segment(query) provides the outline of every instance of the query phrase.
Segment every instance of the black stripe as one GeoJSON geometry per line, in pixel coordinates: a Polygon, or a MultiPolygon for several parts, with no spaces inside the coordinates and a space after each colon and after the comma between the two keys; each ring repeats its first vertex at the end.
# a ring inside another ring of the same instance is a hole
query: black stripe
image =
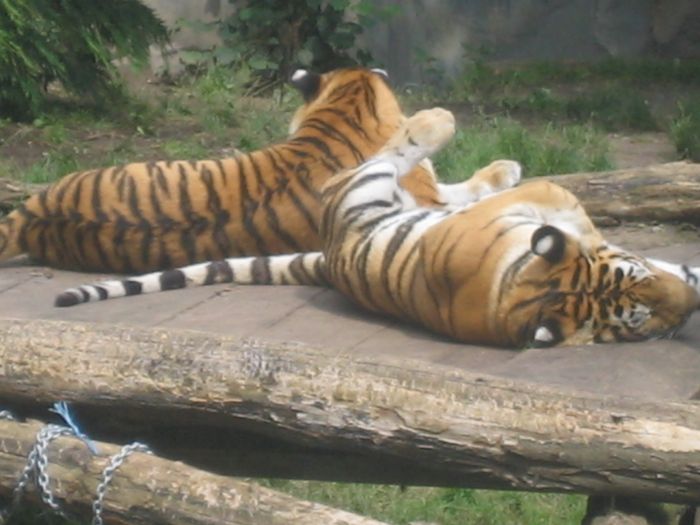
{"type": "MultiPolygon", "coordinates": [[[[395,231],[394,234],[384,250],[381,266],[381,280],[382,286],[388,296],[393,298],[396,305],[397,301],[396,298],[391,292],[389,278],[390,278],[389,271],[396,255],[406,239],[413,230],[416,224],[426,218],[431,212],[425,211],[401,223],[395,231]]],[[[400,291],[400,282],[397,281],[397,287],[400,291]]]]}
{"type": "Polygon", "coordinates": [[[350,151],[358,164],[364,160],[364,155],[348,137],[339,132],[338,129],[323,121],[317,118],[313,118],[305,120],[305,126],[315,129],[324,136],[342,144],[350,151]]]}
{"type": "Polygon", "coordinates": [[[251,273],[253,281],[253,284],[271,284],[272,280],[270,269],[270,261],[268,257],[256,257],[251,264],[251,273]]]}
{"type": "Polygon", "coordinates": [[[334,172],[343,168],[344,167],[340,160],[331,150],[326,142],[314,136],[301,136],[293,138],[290,142],[302,144],[311,146],[317,150],[323,155],[321,160],[327,167],[330,171],[334,172]]]}
{"type": "Polygon", "coordinates": [[[128,295],[136,295],[140,294],[143,290],[143,286],[140,282],[136,281],[132,281],[131,279],[127,279],[121,282],[124,287],[124,292],[128,295]]]}
{"type": "Polygon", "coordinates": [[[186,278],[185,274],[182,270],[177,269],[173,270],[168,270],[161,273],[159,277],[160,290],[169,290],[185,288],[186,286],[186,278]]]}
{"type": "Polygon", "coordinates": [[[226,261],[220,260],[222,261],[214,261],[207,265],[207,273],[204,282],[205,285],[209,285],[217,283],[228,282],[234,282],[234,274],[232,268],[226,261]]]}

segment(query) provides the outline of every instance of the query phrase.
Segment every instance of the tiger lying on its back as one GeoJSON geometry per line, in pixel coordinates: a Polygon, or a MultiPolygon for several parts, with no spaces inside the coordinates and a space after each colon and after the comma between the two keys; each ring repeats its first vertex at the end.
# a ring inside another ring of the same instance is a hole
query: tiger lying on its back
{"type": "MultiPolygon", "coordinates": [[[[217,160],[136,163],[70,174],[31,198],[0,222],[0,262],[26,252],[39,263],[61,268],[128,273],[165,269],[201,261],[233,256],[319,250],[318,226],[321,187],[332,174],[356,166],[378,150],[400,126],[404,118],[382,70],[342,69],[321,75],[299,70],[291,80],[304,96],[305,104],[295,113],[287,141],[247,155],[217,160]]],[[[404,186],[424,205],[443,205],[453,198],[460,202],[460,187],[437,184],[429,163],[407,175],[404,186]]]]}
{"type": "Polygon", "coordinates": [[[333,178],[323,187],[321,233],[323,252],[271,257],[255,257],[213,262],[121,281],[110,281],[67,291],[58,296],[56,305],[65,306],[85,301],[218,282],[294,284],[330,284],[367,309],[412,321],[462,341],[516,347],[615,341],[631,341],[672,336],[700,304],[698,269],[645,259],[606,243],[574,196],[555,184],[539,181],[508,189],[520,180],[520,167],[514,162],[500,161],[477,173],[468,183],[480,187],[488,184],[496,193],[474,204],[452,211],[423,208],[397,184],[423,157],[436,152],[454,133],[454,119],[448,111],[436,109],[415,114],[376,156],[358,167],[333,178]]]}

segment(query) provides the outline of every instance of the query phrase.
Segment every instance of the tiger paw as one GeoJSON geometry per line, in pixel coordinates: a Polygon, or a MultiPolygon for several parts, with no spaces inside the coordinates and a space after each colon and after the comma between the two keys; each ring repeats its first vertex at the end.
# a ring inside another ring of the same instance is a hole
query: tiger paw
{"type": "Polygon", "coordinates": [[[480,193],[483,195],[500,192],[515,186],[520,182],[522,175],[522,169],[519,163],[511,160],[498,160],[491,163],[487,166],[477,171],[468,182],[480,186],[480,193]]]}
{"type": "Polygon", "coordinates": [[[385,159],[389,157],[400,159],[405,163],[415,164],[438,151],[451,139],[455,132],[455,120],[452,113],[442,108],[434,108],[432,109],[419,111],[405,121],[401,127],[387,143],[379,156],[385,159]]]}
{"type": "Polygon", "coordinates": [[[500,192],[515,186],[520,182],[522,169],[519,163],[509,160],[498,160],[479,170],[469,179],[461,183],[451,184],[438,184],[441,198],[445,206],[464,206],[477,201],[489,195],[500,192]]]}

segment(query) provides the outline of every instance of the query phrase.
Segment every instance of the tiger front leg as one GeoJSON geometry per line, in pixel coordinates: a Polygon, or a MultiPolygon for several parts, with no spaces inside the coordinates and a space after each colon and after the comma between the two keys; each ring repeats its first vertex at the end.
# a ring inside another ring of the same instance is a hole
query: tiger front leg
{"type": "MultiPolygon", "coordinates": [[[[700,267],[693,267],[683,264],[676,264],[656,259],[648,258],[647,261],[656,267],[681,279],[696,290],[700,298],[700,267]]],[[[700,307],[700,300],[699,301],[699,309],[700,307]]]]}

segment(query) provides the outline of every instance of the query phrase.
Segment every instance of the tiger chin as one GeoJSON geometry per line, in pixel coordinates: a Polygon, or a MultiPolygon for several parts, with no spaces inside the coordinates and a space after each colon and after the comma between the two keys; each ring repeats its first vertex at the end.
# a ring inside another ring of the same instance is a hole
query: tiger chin
{"type": "Polygon", "coordinates": [[[357,168],[346,171],[330,179],[323,188],[320,233],[323,251],[274,257],[233,258],[120,281],[111,281],[64,291],[56,300],[59,307],[92,300],[219,282],[266,284],[330,284],[363,308],[418,324],[460,341],[516,348],[621,341],[636,341],[673,336],[700,305],[699,269],[640,257],[605,242],[574,195],[551,182],[535,181],[520,185],[520,165],[511,161],[497,161],[477,172],[459,191],[470,192],[473,202],[458,207],[426,208],[400,186],[400,181],[423,159],[439,150],[453,135],[455,126],[452,114],[440,108],[418,112],[406,122],[377,154],[357,168]]]}

